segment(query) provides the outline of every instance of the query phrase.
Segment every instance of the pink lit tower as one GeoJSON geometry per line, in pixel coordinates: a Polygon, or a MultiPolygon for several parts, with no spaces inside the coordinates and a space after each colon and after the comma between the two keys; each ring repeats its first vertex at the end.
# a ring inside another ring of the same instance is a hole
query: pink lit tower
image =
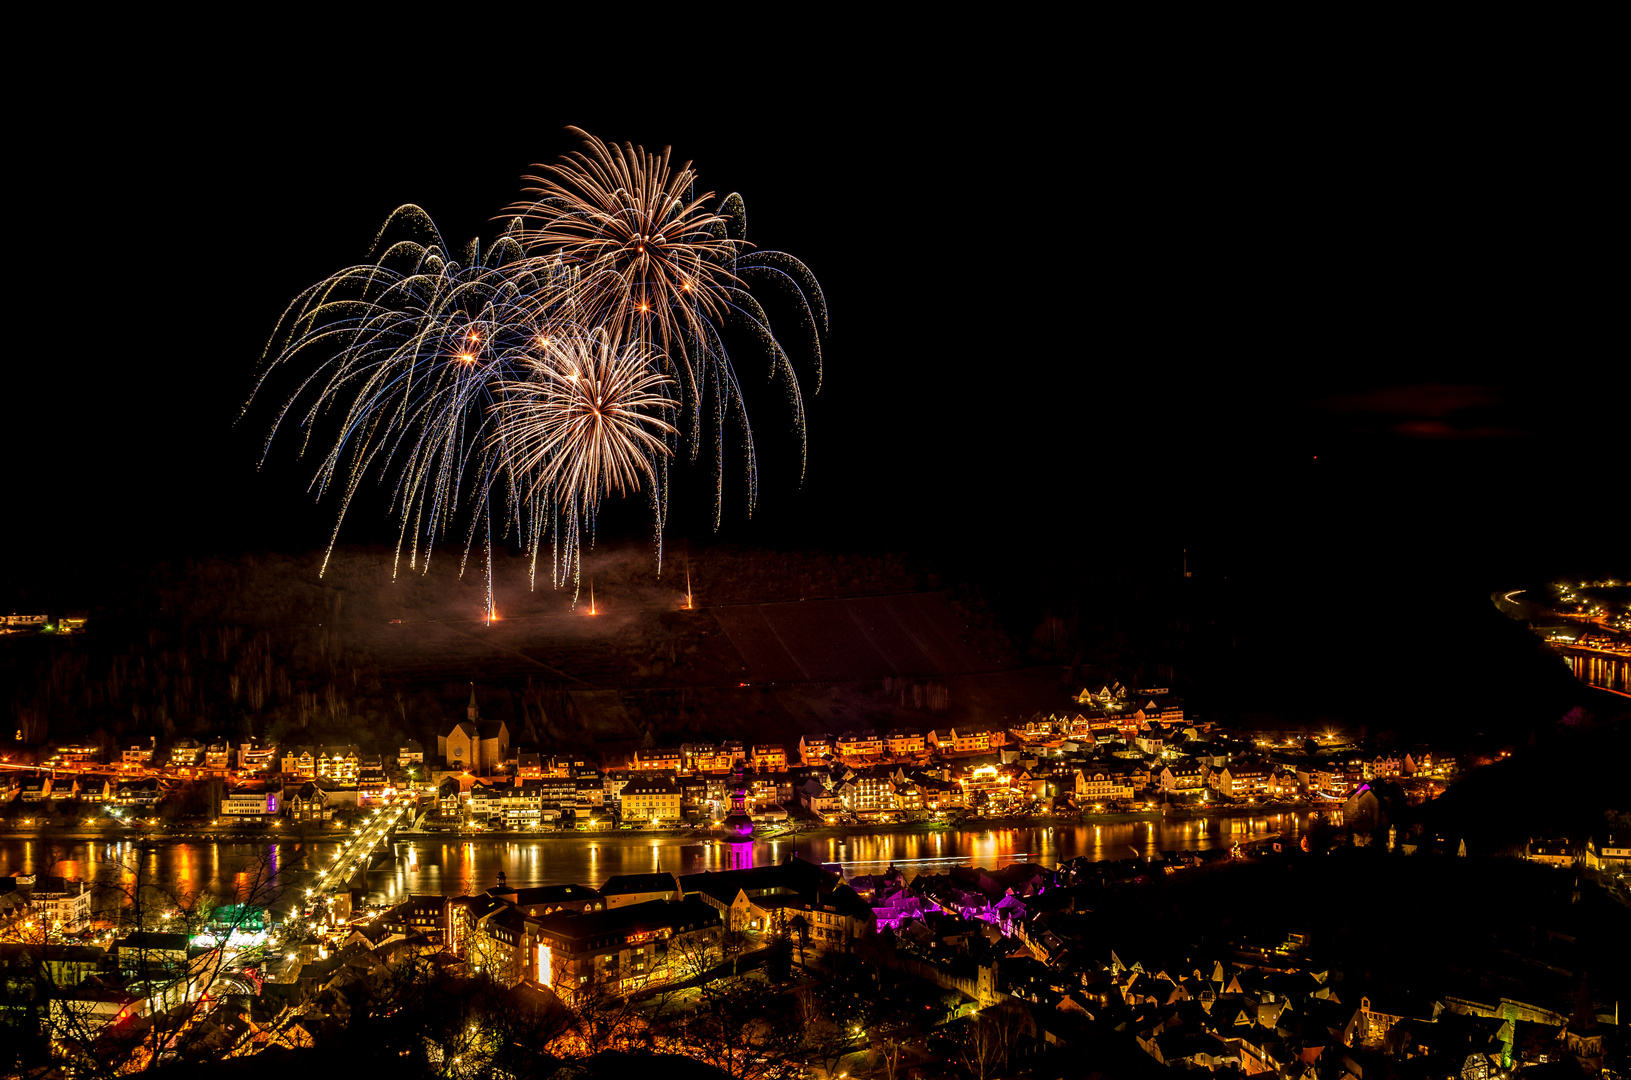
{"type": "Polygon", "coordinates": [[[741,763],[737,761],[732,776],[733,793],[731,797],[730,811],[723,821],[722,826],[727,838],[744,839],[751,837],[754,827],[746,808],[746,786],[741,763]]]}

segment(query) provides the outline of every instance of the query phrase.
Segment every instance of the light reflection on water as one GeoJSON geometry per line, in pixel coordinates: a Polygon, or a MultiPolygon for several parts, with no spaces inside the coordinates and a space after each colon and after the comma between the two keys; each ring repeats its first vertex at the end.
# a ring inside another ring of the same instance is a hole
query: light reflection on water
{"type": "MultiPolygon", "coordinates": [[[[995,867],[1021,860],[1051,865],[1079,856],[1098,861],[1146,856],[1164,850],[1211,849],[1282,833],[1295,840],[1303,820],[1298,815],[1268,816],[956,830],[885,830],[861,835],[791,838],[747,844],[706,843],[694,835],[541,839],[478,843],[419,839],[399,843],[396,863],[366,875],[372,900],[393,901],[414,893],[460,894],[491,888],[502,869],[511,888],[574,883],[598,885],[611,875],[667,871],[681,874],[782,861],[794,852],[807,860],[842,864],[850,874],[878,873],[892,864],[909,873],[935,872],[960,863],[995,867]]],[[[340,846],[333,842],[265,844],[196,842],[160,846],[146,855],[146,877],[186,891],[218,891],[248,879],[260,859],[270,859],[283,873],[285,887],[304,886],[311,866],[329,866],[340,846]]],[[[133,857],[130,845],[100,842],[70,842],[0,839],[0,877],[22,871],[129,885],[133,874],[119,871],[118,861],[133,857]]],[[[100,907],[115,902],[110,891],[100,907]]]]}

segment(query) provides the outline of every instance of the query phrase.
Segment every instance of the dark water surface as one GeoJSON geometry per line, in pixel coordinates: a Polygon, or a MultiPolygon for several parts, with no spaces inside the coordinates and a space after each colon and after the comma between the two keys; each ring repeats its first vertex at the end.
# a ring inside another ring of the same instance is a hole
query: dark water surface
{"type": "MultiPolygon", "coordinates": [[[[603,839],[521,839],[505,842],[410,839],[396,842],[397,862],[367,875],[371,900],[393,902],[413,893],[461,894],[487,889],[503,870],[511,887],[577,883],[599,885],[612,875],[660,871],[683,874],[784,860],[792,852],[810,861],[840,863],[850,875],[880,872],[893,864],[909,874],[934,872],[959,863],[995,867],[1028,860],[1050,865],[1080,856],[1099,862],[1164,850],[1211,849],[1280,832],[1295,838],[1307,819],[1294,813],[1261,816],[1085,825],[896,831],[764,841],[749,844],[703,843],[693,836],[636,837],[612,834],[603,839]]],[[[329,864],[339,847],[335,842],[271,843],[189,842],[161,846],[146,854],[145,878],[185,892],[218,892],[248,883],[266,867],[286,890],[304,889],[314,866],[329,864]]],[[[53,842],[33,839],[0,840],[0,876],[29,871],[95,881],[106,886],[97,906],[110,906],[119,899],[112,887],[134,881],[133,862],[138,856],[128,844],[93,841],[53,842]]]]}

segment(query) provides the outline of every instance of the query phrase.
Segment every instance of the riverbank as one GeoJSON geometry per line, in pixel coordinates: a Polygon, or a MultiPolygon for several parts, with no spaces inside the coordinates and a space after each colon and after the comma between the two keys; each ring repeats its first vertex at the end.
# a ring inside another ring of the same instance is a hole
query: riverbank
{"type": "MultiPolygon", "coordinates": [[[[1292,804],[1187,807],[1175,805],[1156,810],[1023,817],[965,818],[954,822],[936,821],[835,825],[821,824],[803,828],[783,826],[754,831],[752,842],[798,841],[871,835],[881,832],[900,834],[931,834],[936,832],[1017,830],[1166,821],[1175,822],[1288,814],[1307,815],[1319,808],[1292,804]]],[[[283,826],[253,829],[171,829],[102,827],[92,828],[32,828],[0,829],[0,839],[52,843],[59,842],[232,843],[344,843],[352,837],[348,830],[283,826]]],[[[587,844],[624,840],[662,841],[694,845],[732,843],[725,836],[700,829],[625,829],[590,831],[523,830],[471,831],[455,830],[397,831],[395,841],[418,843],[501,844],[541,841],[587,844]]]]}
{"type": "MultiPolygon", "coordinates": [[[[345,843],[353,839],[349,830],[321,829],[306,830],[286,828],[267,830],[243,830],[213,829],[195,831],[140,829],[35,829],[0,830],[0,841],[64,842],[225,843],[345,843]]],[[[664,840],[693,845],[708,842],[727,842],[723,837],[706,831],[687,829],[625,829],[592,831],[526,830],[430,830],[424,831],[398,830],[391,838],[398,842],[514,843],[540,841],[591,843],[621,840],[664,840]]],[[[757,841],[793,837],[793,832],[756,832],[751,839],[757,841]]],[[[876,826],[859,831],[876,831],[876,826]]]]}
{"type": "MultiPolygon", "coordinates": [[[[909,874],[942,872],[954,865],[998,867],[1019,861],[1053,865],[1075,859],[1110,861],[1162,851],[1198,851],[1249,844],[1275,833],[1296,839],[1309,824],[1304,814],[1262,815],[1187,821],[1151,820],[1098,823],[1055,818],[1053,823],[1014,827],[919,825],[871,830],[847,829],[845,836],[768,831],[755,836],[751,845],[684,830],[585,833],[509,832],[402,837],[395,847],[399,857],[368,872],[369,903],[390,905],[413,895],[474,895],[492,887],[501,871],[512,888],[570,884],[598,885],[614,875],[672,872],[680,875],[783,862],[792,855],[816,863],[841,863],[850,875],[880,873],[892,865],[909,874]]],[[[331,860],[341,838],[331,831],[279,836],[211,830],[206,840],[180,833],[128,845],[148,852],[153,877],[189,891],[232,890],[238,869],[270,854],[296,885],[331,860]]],[[[0,833],[0,875],[40,873],[90,879],[130,854],[116,835],[25,837],[0,833]]]]}
{"type": "Polygon", "coordinates": [[[268,830],[244,830],[212,829],[191,831],[175,830],[100,828],[58,829],[34,827],[0,830],[0,841],[12,840],[47,842],[63,841],[120,843],[124,842],[173,843],[222,842],[239,843],[344,842],[351,839],[351,832],[333,829],[311,830],[284,828],[268,830]]]}

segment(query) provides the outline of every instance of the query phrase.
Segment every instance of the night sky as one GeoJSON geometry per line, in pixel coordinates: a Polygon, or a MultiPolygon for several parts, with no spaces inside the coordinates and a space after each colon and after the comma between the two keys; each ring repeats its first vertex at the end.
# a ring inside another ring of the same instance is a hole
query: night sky
{"type": "MultiPolygon", "coordinates": [[[[155,555],[321,548],[334,507],[311,507],[291,440],[254,471],[269,407],[233,428],[267,333],[300,287],[363,257],[379,222],[400,202],[425,206],[451,241],[486,234],[531,165],[572,149],[567,123],[695,160],[705,187],[746,196],[750,240],[800,256],[822,280],[832,313],[823,392],[808,396],[810,473],[800,489],[780,405],[747,350],[736,357],[761,445],[761,514],[746,522],[739,490],[727,492],[726,539],[748,544],[921,551],[988,582],[1023,580],[1040,596],[1105,563],[1173,566],[1187,547],[1197,570],[1278,581],[1310,600],[1409,581],[1430,593],[1478,593],[1536,574],[1612,572],[1623,559],[1624,347],[1614,329],[1606,249],[1607,151],[1586,116],[1518,79],[1496,87],[1414,71],[1229,71],[1207,79],[1086,80],[1044,64],[943,66],[924,60],[850,64],[820,80],[758,80],[706,106],[423,88],[414,94],[318,96],[249,71],[206,81],[145,67],[94,111],[46,110],[31,121],[37,210],[25,223],[46,340],[16,325],[12,366],[25,392],[9,397],[5,591],[24,600],[69,602],[101,566],[140,566],[155,555]]],[[[680,481],[674,534],[703,542],[704,499],[680,481]]],[[[342,539],[383,540],[390,526],[360,511],[342,539]]],[[[640,536],[641,517],[608,525],[640,536]]]]}

